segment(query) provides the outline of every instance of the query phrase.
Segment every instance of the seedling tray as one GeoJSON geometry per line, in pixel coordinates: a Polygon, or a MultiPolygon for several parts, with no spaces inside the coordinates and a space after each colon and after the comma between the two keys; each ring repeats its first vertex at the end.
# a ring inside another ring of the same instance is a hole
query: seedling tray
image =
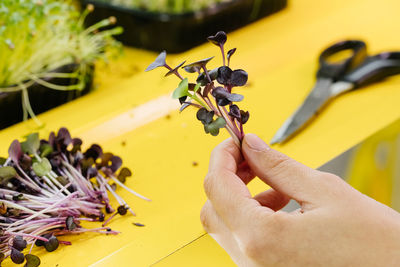
{"type": "MultiPolygon", "coordinates": [[[[36,115],[55,107],[70,101],[88,93],[91,89],[93,78],[93,73],[94,67],[90,66],[91,71],[86,78],[86,87],[82,90],[63,91],[50,89],[46,87],[36,83],[29,87],[28,90],[29,97],[32,108],[36,115]]],[[[13,92],[8,93],[0,92],[0,130],[23,120],[23,112],[21,91],[13,92]]],[[[69,78],[50,78],[45,80],[58,85],[69,85],[76,84],[77,80],[69,78]]],[[[70,64],[53,71],[55,72],[70,73],[76,70],[77,66],[76,64],[70,64]]]]}
{"type": "Polygon", "coordinates": [[[124,27],[124,33],[115,37],[126,45],[157,51],[167,50],[170,53],[177,53],[182,52],[202,43],[209,36],[220,30],[227,32],[231,31],[282,9],[287,5],[287,0],[233,0],[229,2],[218,4],[217,6],[200,11],[174,14],[149,12],[142,10],[113,5],[109,3],[92,0],[82,0],[83,5],[93,4],[95,7],[94,11],[87,16],[85,24],[91,25],[100,20],[114,15],[117,19],[117,25],[124,27]]]}

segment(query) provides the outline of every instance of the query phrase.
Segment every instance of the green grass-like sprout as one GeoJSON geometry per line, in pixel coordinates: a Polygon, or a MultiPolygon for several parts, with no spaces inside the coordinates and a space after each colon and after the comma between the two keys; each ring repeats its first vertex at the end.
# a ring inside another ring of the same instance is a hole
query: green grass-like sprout
{"type": "Polygon", "coordinates": [[[130,8],[141,9],[152,12],[170,13],[174,13],[195,12],[207,8],[212,7],[220,3],[233,1],[231,0],[98,0],[104,2],[108,2],[117,5],[122,5],[130,8]]]}
{"type": "Polygon", "coordinates": [[[28,114],[39,123],[30,105],[28,95],[28,87],[36,83],[55,90],[80,90],[84,89],[87,75],[92,64],[98,59],[106,59],[109,54],[105,52],[111,47],[116,48],[120,46],[111,36],[122,32],[122,28],[118,27],[103,31],[98,31],[101,28],[115,23],[115,18],[106,19],[86,29],[84,27],[83,22],[87,14],[94,8],[90,6],[80,14],[70,1],[48,0],[1,0],[0,5],[0,93],[21,91],[24,113],[24,120],[28,118],[28,114]],[[72,78],[78,82],[68,86],[64,86],[51,83],[50,78],[72,78]],[[72,73],[59,73],[53,71],[68,64],[78,64],[77,70],[72,73]]]}

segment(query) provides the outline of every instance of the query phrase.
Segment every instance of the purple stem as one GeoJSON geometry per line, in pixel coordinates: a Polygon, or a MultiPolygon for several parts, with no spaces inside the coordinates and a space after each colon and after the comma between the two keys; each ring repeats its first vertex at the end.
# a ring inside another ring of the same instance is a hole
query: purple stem
{"type": "MultiPolygon", "coordinates": [[[[179,74],[178,70],[175,70],[173,72],[176,76],[182,80],[185,79],[179,74]]],[[[165,67],[170,71],[174,70],[168,65],[168,64],[165,64],[164,67],[165,67]]]]}

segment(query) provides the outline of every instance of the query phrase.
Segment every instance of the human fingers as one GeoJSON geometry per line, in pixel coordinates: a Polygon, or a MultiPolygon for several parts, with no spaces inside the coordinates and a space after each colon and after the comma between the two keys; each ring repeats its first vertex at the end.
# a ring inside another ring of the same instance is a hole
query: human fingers
{"type": "Polygon", "coordinates": [[[243,263],[244,258],[245,258],[236,240],[231,231],[224,223],[218,215],[212,205],[210,201],[207,201],[203,207],[200,216],[201,222],[206,232],[227,252],[231,257],[234,262],[239,266],[245,266],[243,263]]]}
{"type": "MultiPolygon", "coordinates": [[[[244,215],[249,213],[249,209],[253,211],[255,207],[262,207],[259,202],[253,199],[246,185],[243,181],[236,173],[238,170],[238,165],[242,160],[239,148],[234,144],[232,140],[228,139],[216,147],[212,152],[210,160],[209,171],[204,181],[204,186],[206,194],[218,214],[231,230],[238,225],[244,224],[242,220],[249,220],[252,215],[244,216],[244,215]]],[[[265,208],[265,212],[273,212],[271,209],[265,208]]]]}
{"type": "Polygon", "coordinates": [[[243,141],[242,148],[242,152],[246,160],[254,173],[258,177],[277,191],[292,198],[301,203],[310,201],[318,195],[322,194],[321,189],[318,185],[318,177],[321,173],[300,163],[278,151],[272,149],[264,142],[260,138],[253,134],[247,134],[243,141]]]}
{"type": "Polygon", "coordinates": [[[254,199],[258,201],[262,206],[265,206],[275,211],[277,211],[281,209],[287,205],[290,200],[291,199],[287,196],[271,188],[268,190],[260,193],[255,196],[254,195],[254,199]]]}

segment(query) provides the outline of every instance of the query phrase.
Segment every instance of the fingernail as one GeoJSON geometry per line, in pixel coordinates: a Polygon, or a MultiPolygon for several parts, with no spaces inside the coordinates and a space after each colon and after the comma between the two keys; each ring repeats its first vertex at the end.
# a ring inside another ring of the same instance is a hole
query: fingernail
{"type": "Polygon", "coordinates": [[[260,151],[269,150],[270,148],[264,141],[257,136],[253,134],[247,134],[244,139],[245,143],[252,149],[258,151],[260,151]]]}

